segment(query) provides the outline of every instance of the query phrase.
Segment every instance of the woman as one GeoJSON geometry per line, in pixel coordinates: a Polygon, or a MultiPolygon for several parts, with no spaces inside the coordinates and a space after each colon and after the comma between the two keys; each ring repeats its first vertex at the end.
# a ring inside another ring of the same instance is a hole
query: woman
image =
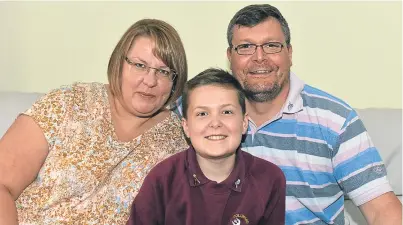
{"type": "Polygon", "coordinates": [[[128,218],[130,205],[148,171],[158,162],[176,152],[187,148],[178,118],[165,107],[178,98],[187,79],[187,63],[184,48],[180,38],[175,29],[163,21],[150,19],[146,19],[137,22],[128,29],[114,49],[108,65],[108,85],[97,83],[77,83],[54,90],[37,101],[29,110],[19,116],[0,141],[0,224],[80,224],[124,224],[128,218]]]}

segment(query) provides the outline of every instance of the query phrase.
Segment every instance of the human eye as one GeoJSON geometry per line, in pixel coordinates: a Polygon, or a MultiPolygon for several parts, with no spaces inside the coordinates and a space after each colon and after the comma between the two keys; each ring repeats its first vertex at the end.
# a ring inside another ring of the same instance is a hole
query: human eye
{"type": "Polygon", "coordinates": [[[282,44],[277,42],[270,42],[263,45],[265,46],[263,47],[275,49],[280,48],[281,48],[282,44]]]}
{"type": "Polygon", "coordinates": [[[141,63],[134,62],[134,66],[139,69],[146,69],[146,65],[141,63]]]}
{"type": "Polygon", "coordinates": [[[283,46],[281,43],[277,42],[268,42],[263,45],[263,48],[265,52],[270,54],[277,53],[281,51],[283,46]]]}
{"type": "Polygon", "coordinates": [[[163,69],[158,69],[157,72],[160,76],[167,77],[170,75],[170,71],[163,69]]]}
{"type": "Polygon", "coordinates": [[[239,49],[248,49],[253,48],[256,46],[253,44],[241,44],[236,47],[239,49]]]}
{"type": "Polygon", "coordinates": [[[222,113],[226,115],[230,114],[234,114],[235,113],[231,110],[224,110],[222,113]]]}
{"type": "Polygon", "coordinates": [[[256,49],[256,45],[255,44],[251,44],[247,43],[246,44],[242,44],[238,45],[235,49],[236,50],[238,54],[243,55],[249,55],[254,53],[256,49]]]}
{"type": "Polygon", "coordinates": [[[208,115],[207,112],[201,111],[202,112],[198,112],[197,111],[196,116],[200,117],[203,117],[208,115]]]}
{"type": "Polygon", "coordinates": [[[145,68],[146,67],[145,64],[139,63],[134,63],[134,66],[138,68],[145,68]]]}

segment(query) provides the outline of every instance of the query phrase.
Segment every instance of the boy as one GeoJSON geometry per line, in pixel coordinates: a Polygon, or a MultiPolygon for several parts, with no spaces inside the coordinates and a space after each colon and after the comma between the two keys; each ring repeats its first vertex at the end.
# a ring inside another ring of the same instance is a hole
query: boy
{"type": "Polygon", "coordinates": [[[215,225],[261,225],[266,224],[283,225],[285,220],[285,178],[280,168],[269,162],[246,153],[239,148],[243,134],[248,130],[248,120],[245,110],[245,96],[239,83],[231,74],[219,69],[207,69],[187,82],[183,95],[183,114],[182,123],[185,134],[190,139],[191,147],[187,150],[176,154],[156,165],[146,177],[138,194],[134,200],[128,225],[200,225],[204,224],[215,225]]]}

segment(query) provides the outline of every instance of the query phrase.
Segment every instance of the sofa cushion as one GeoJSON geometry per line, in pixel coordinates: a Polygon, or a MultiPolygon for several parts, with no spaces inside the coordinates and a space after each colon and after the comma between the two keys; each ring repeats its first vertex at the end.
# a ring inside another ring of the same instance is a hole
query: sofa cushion
{"type": "Polygon", "coordinates": [[[0,137],[2,137],[9,127],[20,113],[23,112],[29,108],[39,96],[43,95],[39,93],[33,93],[11,92],[0,92],[0,103],[1,107],[0,118],[0,137]]]}
{"type": "Polygon", "coordinates": [[[363,121],[374,144],[378,149],[387,169],[387,176],[396,195],[402,195],[402,109],[389,109],[369,108],[367,109],[358,109],[357,112],[363,121]]]}

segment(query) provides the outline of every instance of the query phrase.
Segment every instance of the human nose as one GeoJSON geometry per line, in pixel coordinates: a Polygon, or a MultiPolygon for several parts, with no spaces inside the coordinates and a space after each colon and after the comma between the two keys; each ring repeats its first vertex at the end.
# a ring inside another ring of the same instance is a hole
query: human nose
{"type": "Polygon", "coordinates": [[[148,66],[145,76],[143,76],[143,83],[150,87],[153,87],[157,85],[157,76],[156,74],[157,70],[155,68],[149,67],[148,66]]]}
{"type": "Polygon", "coordinates": [[[267,53],[265,53],[263,49],[263,45],[256,45],[256,49],[254,54],[253,55],[255,61],[260,62],[264,61],[266,58],[267,53]]]}
{"type": "Polygon", "coordinates": [[[222,126],[222,121],[220,115],[213,115],[211,118],[211,120],[209,124],[210,127],[214,128],[218,128],[222,126]]]}

